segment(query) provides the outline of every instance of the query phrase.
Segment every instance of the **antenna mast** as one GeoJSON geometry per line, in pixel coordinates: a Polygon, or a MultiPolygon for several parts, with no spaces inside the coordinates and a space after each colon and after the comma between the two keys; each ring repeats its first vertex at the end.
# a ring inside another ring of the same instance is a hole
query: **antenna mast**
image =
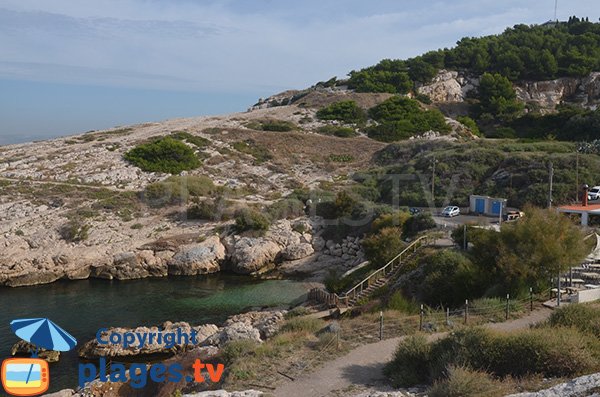
{"type": "Polygon", "coordinates": [[[555,0],[554,16],[554,20],[557,22],[558,22],[557,15],[558,0],[555,0]]]}

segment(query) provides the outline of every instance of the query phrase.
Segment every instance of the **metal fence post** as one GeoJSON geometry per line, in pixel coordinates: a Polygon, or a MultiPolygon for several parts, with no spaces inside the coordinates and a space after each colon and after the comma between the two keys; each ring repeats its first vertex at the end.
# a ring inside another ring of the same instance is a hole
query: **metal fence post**
{"type": "Polygon", "coordinates": [[[466,325],[468,322],[468,300],[469,299],[465,300],[465,304],[464,317],[464,324],[466,325]]]}
{"type": "Polygon", "coordinates": [[[383,338],[383,313],[384,312],[380,311],[380,320],[379,335],[379,339],[382,340],[383,338]]]}
{"type": "Polygon", "coordinates": [[[530,311],[533,311],[533,296],[532,287],[529,288],[530,298],[530,311]]]}
{"type": "Polygon", "coordinates": [[[424,311],[424,307],[422,303],[420,306],[420,318],[419,327],[419,331],[422,331],[423,329],[423,323],[424,311]]]}
{"type": "Polygon", "coordinates": [[[450,324],[449,315],[450,317],[449,312],[449,307],[447,307],[446,310],[446,325],[449,326],[450,324]]]}
{"type": "Polygon", "coordinates": [[[510,296],[508,293],[506,296],[506,308],[505,319],[508,320],[509,316],[509,302],[510,296]]]}

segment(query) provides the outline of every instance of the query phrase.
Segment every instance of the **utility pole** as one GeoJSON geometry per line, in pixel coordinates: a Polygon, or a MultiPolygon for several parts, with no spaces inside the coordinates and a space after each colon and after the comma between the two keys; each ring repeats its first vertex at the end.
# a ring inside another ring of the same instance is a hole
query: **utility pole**
{"type": "Polygon", "coordinates": [[[576,151],[576,198],[575,202],[578,202],[579,200],[579,193],[578,195],[579,189],[579,151],[576,151]]]}
{"type": "Polygon", "coordinates": [[[554,171],[552,162],[550,162],[549,165],[549,183],[548,202],[548,208],[552,208],[552,204],[553,198],[552,200],[553,180],[553,175],[554,171]]]}
{"type": "Polygon", "coordinates": [[[554,17],[554,21],[558,22],[557,13],[558,4],[558,0],[555,0],[554,17]]]}
{"type": "Polygon", "coordinates": [[[432,202],[435,209],[435,192],[434,194],[435,186],[435,173],[436,161],[437,163],[435,156],[433,156],[432,163],[432,173],[431,192],[432,202]]]}

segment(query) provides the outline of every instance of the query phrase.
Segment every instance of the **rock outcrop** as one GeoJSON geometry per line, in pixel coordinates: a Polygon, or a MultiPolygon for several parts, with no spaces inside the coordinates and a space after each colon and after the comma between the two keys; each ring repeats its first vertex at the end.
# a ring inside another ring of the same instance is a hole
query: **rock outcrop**
{"type": "MultiPolygon", "coordinates": [[[[25,356],[29,357],[34,350],[35,352],[35,346],[23,340],[21,340],[11,347],[11,356],[25,356]]],[[[48,350],[43,348],[38,350],[38,357],[45,360],[49,362],[55,362],[59,361],[60,355],[59,351],[48,350]]]]}
{"type": "MultiPolygon", "coordinates": [[[[112,359],[124,359],[143,356],[168,355],[173,355],[197,346],[182,338],[176,341],[173,347],[167,349],[164,344],[160,343],[155,339],[150,343],[144,343],[141,348],[138,343],[134,343],[130,346],[124,347],[123,344],[100,344],[96,338],[94,338],[83,345],[78,351],[79,357],[87,359],[96,359],[100,357],[104,357],[112,359]]],[[[151,333],[158,334],[160,331],[164,335],[172,332],[177,333],[178,328],[183,333],[190,334],[192,330],[196,331],[198,345],[204,345],[207,339],[216,333],[219,329],[216,325],[212,324],[204,325],[193,327],[189,324],[184,322],[175,323],[165,322],[160,329],[157,327],[139,327],[134,329],[120,328],[111,328],[102,334],[102,340],[108,340],[109,335],[114,333],[122,335],[126,333],[138,333],[147,334],[151,333]]]]}
{"type": "Polygon", "coordinates": [[[310,222],[306,221],[309,226],[303,225],[301,229],[298,225],[300,221],[292,222],[288,220],[280,220],[273,224],[263,237],[256,237],[229,236],[224,242],[226,246],[231,270],[240,274],[258,274],[275,267],[275,263],[282,260],[295,260],[307,257],[314,253],[311,243],[312,239],[310,222]]]}
{"type": "Polygon", "coordinates": [[[115,254],[112,259],[111,263],[98,266],[92,268],[91,275],[96,278],[126,280],[153,277],[163,277],[167,275],[167,263],[160,258],[155,256],[153,251],[146,250],[136,252],[128,251],[115,254]]]}
{"type": "Polygon", "coordinates": [[[239,391],[229,392],[225,390],[216,390],[212,391],[208,391],[196,393],[188,394],[184,394],[183,397],[259,397],[264,396],[264,393],[260,391],[252,390],[239,391]]]}
{"type": "Polygon", "coordinates": [[[557,105],[565,102],[574,103],[587,108],[596,109],[600,103],[600,72],[595,72],[584,78],[571,78],[567,77],[554,80],[525,82],[517,84],[516,91],[518,99],[526,103],[531,103],[542,111],[551,111],[555,109],[557,105]]]}
{"type": "Polygon", "coordinates": [[[600,388],[600,373],[593,374],[579,377],[564,383],[559,384],[550,388],[536,392],[528,392],[511,395],[506,397],[575,397],[586,396],[595,397],[600,396],[597,389],[600,388]]]}
{"type": "Polygon", "coordinates": [[[231,341],[242,340],[252,340],[259,343],[274,335],[279,329],[284,320],[286,311],[269,311],[257,312],[255,311],[236,315],[228,319],[221,330],[209,338],[206,343],[221,347],[231,341]]]}
{"type": "Polygon", "coordinates": [[[451,102],[462,102],[466,99],[467,95],[471,90],[476,89],[479,83],[479,80],[475,78],[471,78],[461,75],[456,71],[440,70],[437,76],[428,84],[417,88],[418,93],[428,96],[433,102],[438,102],[442,103],[451,102]]]}
{"type": "Polygon", "coordinates": [[[211,236],[201,243],[190,245],[182,246],[177,254],[175,254],[168,264],[168,273],[174,275],[192,275],[213,273],[220,271],[220,262],[225,259],[226,254],[225,249],[218,236],[211,236]]]}
{"type": "MultiPolygon", "coordinates": [[[[600,103],[600,72],[595,72],[584,78],[575,78],[567,77],[546,81],[524,81],[515,83],[515,91],[519,100],[543,112],[550,112],[556,109],[556,106],[562,103],[573,103],[591,109],[596,109],[600,103]]],[[[440,104],[463,103],[470,91],[476,90],[479,84],[479,78],[468,76],[456,71],[440,70],[437,76],[428,84],[418,87],[418,93],[428,96],[433,102],[440,104]]]]}

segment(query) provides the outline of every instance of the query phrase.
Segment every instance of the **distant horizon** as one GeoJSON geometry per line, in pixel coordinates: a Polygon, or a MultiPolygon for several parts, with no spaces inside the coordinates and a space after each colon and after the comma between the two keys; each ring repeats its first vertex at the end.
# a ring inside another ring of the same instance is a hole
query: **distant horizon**
{"type": "MultiPolygon", "coordinates": [[[[99,0],[93,3],[59,0],[50,3],[42,0],[4,0],[0,10],[0,50],[4,54],[0,64],[0,145],[53,138],[124,125],[244,111],[259,99],[290,89],[302,89],[335,76],[343,78],[351,71],[372,65],[385,58],[409,58],[430,50],[451,47],[463,37],[476,37],[499,33],[516,24],[541,24],[554,19],[554,0],[536,0],[526,3],[510,0],[498,4],[495,0],[428,1],[405,5],[392,0],[382,0],[376,5],[350,0],[342,3],[330,0],[308,0],[300,4],[290,1],[207,0],[200,3],[191,0],[157,1],[127,0],[99,0]]],[[[573,15],[598,20],[600,5],[594,0],[578,0],[559,4],[558,19],[562,21],[573,15]]]]}

